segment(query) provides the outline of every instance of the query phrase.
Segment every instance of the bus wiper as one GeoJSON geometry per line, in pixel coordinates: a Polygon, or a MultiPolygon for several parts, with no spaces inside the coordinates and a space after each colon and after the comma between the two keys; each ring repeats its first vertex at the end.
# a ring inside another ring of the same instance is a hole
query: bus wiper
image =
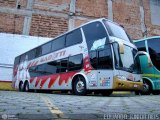
{"type": "Polygon", "coordinates": [[[129,72],[133,73],[133,69],[129,68],[126,68],[128,72],[129,72]]]}

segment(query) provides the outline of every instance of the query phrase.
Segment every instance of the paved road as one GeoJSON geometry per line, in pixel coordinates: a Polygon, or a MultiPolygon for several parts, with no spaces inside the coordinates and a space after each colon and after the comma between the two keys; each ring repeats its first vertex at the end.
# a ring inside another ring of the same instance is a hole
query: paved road
{"type": "Polygon", "coordinates": [[[130,119],[136,118],[135,119],[141,118],[160,119],[160,97],[159,95],[155,96],[152,95],[148,96],[138,96],[130,95],[126,96],[126,95],[122,96],[124,95],[117,96],[119,95],[113,95],[109,97],[99,96],[80,96],[61,94],[56,94],[34,93],[30,93],[10,91],[0,91],[0,120],[6,119],[4,118],[23,120],[33,119],[40,120],[49,119],[47,120],[58,119],[63,119],[65,120],[70,119],[74,119],[78,120],[79,119],[100,119],[98,120],[107,119],[105,120],[112,119],[126,119],[127,116],[130,119]]]}

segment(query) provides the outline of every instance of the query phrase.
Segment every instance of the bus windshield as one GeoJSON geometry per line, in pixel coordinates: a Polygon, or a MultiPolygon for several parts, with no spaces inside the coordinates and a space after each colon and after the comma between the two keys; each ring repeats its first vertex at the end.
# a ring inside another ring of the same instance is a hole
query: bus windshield
{"type": "Polygon", "coordinates": [[[138,51],[137,50],[126,45],[124,45],[124,54],[119,54],[118,44],[116,43],[113,44],[115,55],[115,60],[116,58],[115,63],[115,67],[118,69],[122,69],[129,72],[136,73],[141,73],[141,70],[139,66],[140,64],[139,57],[137,56],[136,55],[138,51]]]}
{"type": "Polygon", "coordinates": [[[105,20],[104,22],[110,36],[116,37],[124,40],[130,42],[132,42],[129,36],[123,29],[123,28],[118,25],[115,24],[111,22],[105,20]]]}

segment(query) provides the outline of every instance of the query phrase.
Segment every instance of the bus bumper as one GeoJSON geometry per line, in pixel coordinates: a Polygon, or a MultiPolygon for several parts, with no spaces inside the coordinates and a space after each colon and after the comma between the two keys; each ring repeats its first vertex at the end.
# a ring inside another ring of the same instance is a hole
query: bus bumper
{"type": "Polygon", "coordinates": [[[119,79],[116,77],[114,77],[113,84],[113,89],[116,90],[133,90],[137,91],[138,89],[138,91],[143,89],[143,82],[138,82],[123,80],[119,79]]]}

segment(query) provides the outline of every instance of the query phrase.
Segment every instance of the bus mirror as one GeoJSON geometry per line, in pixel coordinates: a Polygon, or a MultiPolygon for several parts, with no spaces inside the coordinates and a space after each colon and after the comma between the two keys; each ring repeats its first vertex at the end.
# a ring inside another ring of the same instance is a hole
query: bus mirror
{"type": "Polygon", "coordinates": [[[146,55],[148,59],[148,64],[150,65],[151,64],[151,60],[149,54],[147,52],[141,51],[137,51],[139,52],[135,55],[135,59],[138,55],[146,55]]]}
{"type": "Polygon", "coordinates": [[[118,42],[119,46],[119,50],[120,54],[124,54],[124,44],[122,42],[118,42]]]}

